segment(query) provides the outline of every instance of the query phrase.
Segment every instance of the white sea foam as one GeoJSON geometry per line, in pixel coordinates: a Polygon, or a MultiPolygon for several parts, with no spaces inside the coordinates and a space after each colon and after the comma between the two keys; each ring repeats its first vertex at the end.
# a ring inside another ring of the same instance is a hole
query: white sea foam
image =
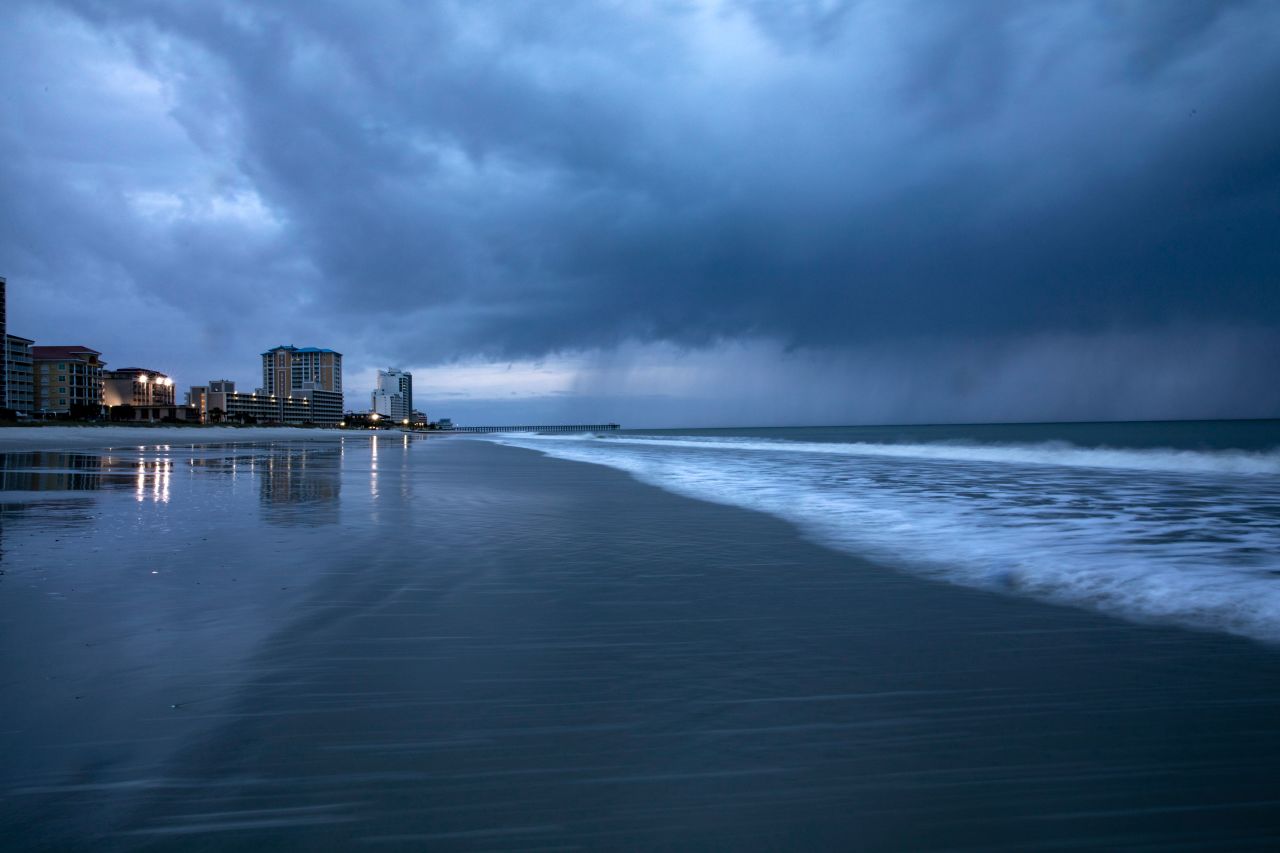
{"type": "Polygon", "coordinates": [[[678,447],[706,450],[755,451],[956,461],[1043,465],[1166,472],[1244,475],[1280,475],[1280,451],[1205,451],[1172,449],[1084,448],[1061,442],[1048,442],[1029,444],[974,444],[945,442],[933,443],[807,442],[731,437],[701,437],[546,435],[537,437],[539,441],[580,441],[591,438],[627,445],[678,447]]]}
{"type": "Polygon", "coordinates": [[[602,464],[628,471],[643,481],[692,497],[767,512],[791,521],[825,544],[957,583],[1029,595],[1140,619],[1160,619],[1280,642],[1280,458],[1266,453],[1157,450],[1098,450],[1061,445],[833,444],[725,438],[542,436],[494,436],[497,442],[540,450],[552,456],[602,464]]]}

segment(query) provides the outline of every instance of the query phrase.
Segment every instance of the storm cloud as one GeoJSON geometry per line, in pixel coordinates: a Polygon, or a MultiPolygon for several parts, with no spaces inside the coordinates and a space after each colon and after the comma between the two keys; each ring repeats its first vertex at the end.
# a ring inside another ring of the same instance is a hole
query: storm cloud
{"type": "Polygon", "coordinates": [[[257,352],[286,341],[344,350],[353,390],[378,364],[403,364],[438,380],[432,414],[471,410],[475,419],[520,412],[671,423],[1280,415],[1280,109],[1279,6],[1269,2],[769,2],[360,4],[104,2],[5,4],[0,233],[0,273],[9,277],[13,331],[101,348],[112,364],[145,363],[192,384],[223,373],[253,384],[257,352]],[[489,393],[454,387],[445,371],[481,365],[511,375],[489,393]],[[645,365],[680,365],[679,379],[645,365]]]}

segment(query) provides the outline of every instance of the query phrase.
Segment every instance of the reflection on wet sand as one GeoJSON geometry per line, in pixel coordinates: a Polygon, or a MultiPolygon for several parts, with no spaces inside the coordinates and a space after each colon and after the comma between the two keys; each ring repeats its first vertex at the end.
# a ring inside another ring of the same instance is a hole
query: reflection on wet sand
{"type": "MultiPolygon", "coordinates": [[[[95,490],[103,487],[104,457],[95,455],[39,451],[37,452],[0,454],[0,491],[44,491],[95,490]]],[[[107,466],[105,472],[109,477],[112,473],[131,475],[133,466],[116,465],[115,467],[107,466]]]]}
{"type": "Polygon", "coordinates": [[[370,498],[376,503],[385,490],[388,475],[394,478],[392,481],[400,498],[407,499],[412,495],[412,479],[400,475],[407,460],[412,439],[406,434],[380,436],[374,433],[369,440],[370,457],[369,470],[369,480],[370,498]],[[379,468],[380,458],[383,464],[382,477],[379,468]]]}
{"type": "Polygon", "coordinates": [[[408,450],[411,440],[406,434],[375,435],[369,436],[369,496],[375,503],[384,491],[389,474],[395,476],[399,497],[407,498],[412,496],[412,479],[404,475],[404,468],[408,463],[408,450]]]}
{"type": "MultiPolygon", "coordinates": [[[[131,490],[137,501],[169,502],[175,462],[186,451],[160,445],[154,448],[96,453],[45,451],[0,454],[0,492],[56,492],[114,490],[131,490]]],[[[233,455],[191,456],[184,461],[190,469],[231,475],[233,479],[245,474],[259,480],[262,504],[275,522],[289,524],[328,524],[336,521],[340,486],[341,449],[308,449],[269,453],[245,453],[241,447],[233,455]]]]}
{"type": "Polygon", "coordinates": [[[260,486],[260,497],[266,522],[274,524],[318,526],[337,523],[339,515],[339,502],[341,485],[339,450],[307,450],[271,455],[257,462],[257,475],[260,486]]]}
{"type": "Polygon", "coordinates": [[[9,701],[0,734],[0,849],[31,850],[671,849],[1271,849],[1276,833],[1280,656],[1241,640],[1110,620],[1094,614],[923,581],[817,547],[776,519],[676,497],[601,466],[573,465],[521,450],[453,438],[436,446],[385,434],[373,439],[342,438],[321,449],[293,443],[104,452],[99,491],[0,494],[5,572],[0,592],[0,679],[9,701]],[[149,494],[165,494],[165,460],[172,459],[172,500],[134,500],[139,464],[149,494]]]}
{"type": "Polygon", "coordinates": [[[43,451],[0,454],[0,491],[39,492],[78,491],[93,491],[103,489],[133,489],[138,500],[168,501],[172,461],[166,454],[168,448],[160,448],[154,453],[143,453],[136,455],[108,455],[43,451]]]}
{"type": "Polygon", "coordinates": [[[135,487],[135,499],[139,502],[150,500],[165,503],[169,502],[173,460],[168,458],[156,457],[138,459],[134,483],[135,487]]]}

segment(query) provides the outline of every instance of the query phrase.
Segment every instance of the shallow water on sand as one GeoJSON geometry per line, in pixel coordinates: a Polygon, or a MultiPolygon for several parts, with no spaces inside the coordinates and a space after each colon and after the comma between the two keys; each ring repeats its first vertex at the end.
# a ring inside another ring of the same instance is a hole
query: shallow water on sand
{"type": "Polygon", "coordinates": [[[770,513],[795,524],[822,543],[905,570],[957,583],[1077,605],[1133,619],[1162,620],[1280,643],[1280,421],[1061,424],[666,431],[567,436],[512,435],[493,439],[562,458],[612,466],[679,494],[770,513]]]}
{"type": "Polygon", "coordinates": [[[0,836],[11,849],[784,849],[1248,848],[1268,846],[1278,836],[1280,657],[1272,648],[1225,636],[1130,624],[1091,613],[925,581],[802,541],[791,526],[765,515],[673,496],[610,470],[467,440],[418,441],[382,437],[325,444],[156,449],[5,457],[0,510],[0,676],[8,702],[0,734],[0,836]]]}

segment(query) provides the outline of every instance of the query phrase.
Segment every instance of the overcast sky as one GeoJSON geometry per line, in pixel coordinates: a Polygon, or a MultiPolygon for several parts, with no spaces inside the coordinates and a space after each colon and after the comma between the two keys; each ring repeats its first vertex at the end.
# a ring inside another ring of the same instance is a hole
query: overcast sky
{"type": "Polygon", "coordinates": [[[9,330],[49,344],[89,344],[112,364],[168,371],[182,388],[219,376],[258,386],[261,351],[281,343],[332,347],[345,353],[348,407],[366,409],[374,370],[391,364],[414,370],[417,407],[462,421],[618,420],[629,426],[1245,416],[1280,415],[1280,3],[1218,0],[731,2],[160,2],[0,3],[0,273],[9,279],[9,330]]]}

